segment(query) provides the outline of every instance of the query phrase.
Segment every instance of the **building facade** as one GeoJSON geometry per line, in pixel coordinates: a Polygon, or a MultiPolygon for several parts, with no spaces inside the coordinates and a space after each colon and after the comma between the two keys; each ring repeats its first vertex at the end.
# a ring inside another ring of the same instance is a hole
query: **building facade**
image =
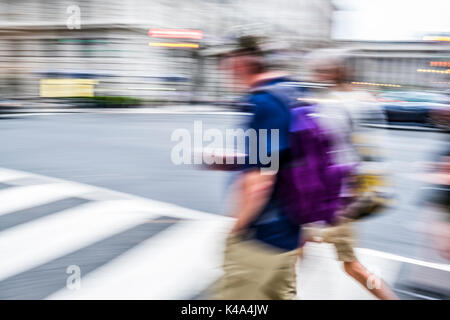
{"type": "Polygon", "coordinates": [[[353,50],[353,57],[354,81],[359,84],[376,88],[395,88],[412,89],[445,90],[449,88],[450,80],[450,44],[443,42],[431,42],[427,41],[405,42],[358,42],[341,42],[339,45],[353,50]]]}
{"type": "MultiPolygon", "coordinates": [[[[98,80],[95,90],[96,95],[138,96],[148,99],[187,99],[194,94],[207,99],[217,99],[228,91],[228,84],[222,81],[215,58],[202,58],[198,50],[190,48],[150,47],[149,28],[202,30],[204,37],[198,43],[200,49],[217,44],[234,32],[243,28],[252,29],[278,41],[288,43],[291,50],[300,52],[312,48],[330,45],[332,7],[331,0],[283,0],[277,1],[261,0],[204,0],[180,1],[156,0],[152,1],[140,0],[116,1],[86,0],[71,1],[65,0],[0,0],[0,67],[3,71],[0,76],[0,95],[4,97],[36,97],[40,95],[39,81],[43,78],[56,77],[92,77],[98,80]]],[[[171,42],[175,40],[158,39],[162,42],[171,42]]]]}

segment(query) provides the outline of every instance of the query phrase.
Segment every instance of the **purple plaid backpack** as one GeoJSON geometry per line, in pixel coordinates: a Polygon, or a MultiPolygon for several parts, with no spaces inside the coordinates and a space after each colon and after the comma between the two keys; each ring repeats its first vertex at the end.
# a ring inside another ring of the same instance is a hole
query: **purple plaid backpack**
{"type": "Polygon", "coordinates": [[[338,211],[344,204],[341,192],[345,178],[349,176],[355,164],[335,164],[331,154],[333,150],[331,132],[318,121],[317,114],[317,106],[301,102],[297,99],[299,95],[297,90],[284,84],[276,84],[274,85],[257,88],[253,91],[264,91],[276,97],[290,113],[290,160],[289,164],[279,169],[278,176],[278,182],[277,195],[292,221],[299,225],[319,221],[332,223],[338,211]]]}

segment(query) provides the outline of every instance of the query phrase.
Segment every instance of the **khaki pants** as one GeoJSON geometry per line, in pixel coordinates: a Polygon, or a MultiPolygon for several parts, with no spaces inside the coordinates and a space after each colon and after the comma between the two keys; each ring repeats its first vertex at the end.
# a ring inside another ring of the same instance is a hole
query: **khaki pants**
{"type": "Polygon", "coordinates": [[[226,246],[223,270],[225,275],[218,281],[214,298],[228,300],[261,300],[265,299],[282,300],[291,300],[296,298],[296,278],[295,265],[298,254],[297,250],[285,252],[272,247],[256,240],[243,240],[239,235],[233,235],[228,238],[226,246]]]}
{"type": "Polygon", "coordinates": [[[354,252],[355,240],[355,235],[353,227],[351,220],[346,219],[342,219],[336,226],[321,228],[308,227],[303,229],[304,233],[308,235],[308,237],[317,237],[321,238],[323,242],[332,243],[335,247],[337,256],[339,261],[346,262],[351,262],[357,260],[354,252]]]}

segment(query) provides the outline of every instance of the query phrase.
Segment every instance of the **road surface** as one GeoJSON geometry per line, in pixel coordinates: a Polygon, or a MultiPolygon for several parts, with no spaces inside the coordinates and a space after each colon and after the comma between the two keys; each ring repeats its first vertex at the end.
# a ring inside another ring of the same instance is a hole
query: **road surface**
{"type": "MultiPolygon", "coordinates": [[[[230,174],[201,170],[192,166],[173,164],[170,157],[172,147],[171,134],[175,129],[184,128],[192,131],[194,120],[201,120],[205,128],[227,129],[246,121],[246,115],[208,112],[194,113],[131,112],[105,113],[49,114],[21,116],[0,119],[0,201],[0,254],[11,258],[0,261],[0,299],[21,298],[193,298],[220,274],[221,241],[232,220],[224,215],[224,199],[230,174]],[[68,280],[77,270],[68,266],[79,266],[83,281],[83,290],[70,290],[68,280]]],[[[396,192],[396,205],[379,216],[358,222],[358,256],[407,298],[445,298],[450,285],[448,281],[448,263],[437,255],[429,238],[429,224],[435,215],[422,205],[423,185],[418,179],[418,164],[429,160],[446,146],[446,135],[440,133],[376,129],[374,135],[385,135],[385,150],[396,192]]],[[[299,267],[299,298],[371,298],[368,294],[345,276],[333,258],[333,250],[325,245],[311,245],[307,248],[307,258],[299,267]],[[328,292],[322,287],[326,281],[336,282],[328,292]]]]}

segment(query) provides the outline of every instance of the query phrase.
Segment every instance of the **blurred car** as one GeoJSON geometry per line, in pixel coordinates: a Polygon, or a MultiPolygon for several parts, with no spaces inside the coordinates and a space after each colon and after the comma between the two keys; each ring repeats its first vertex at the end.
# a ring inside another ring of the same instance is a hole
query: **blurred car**
{"type": "Polygon", "coordinates": [[[437,126],[437,122],[433,120],[433,115],[444,113],[447,113],[450,107],[450,100],[447,95],[427,92],[394,91],[396,92],[386,92],[382,93],[377,96],[378,101],[381,103],[386,115],[387,121],[393,123],[415,124],[437,126]]]}

